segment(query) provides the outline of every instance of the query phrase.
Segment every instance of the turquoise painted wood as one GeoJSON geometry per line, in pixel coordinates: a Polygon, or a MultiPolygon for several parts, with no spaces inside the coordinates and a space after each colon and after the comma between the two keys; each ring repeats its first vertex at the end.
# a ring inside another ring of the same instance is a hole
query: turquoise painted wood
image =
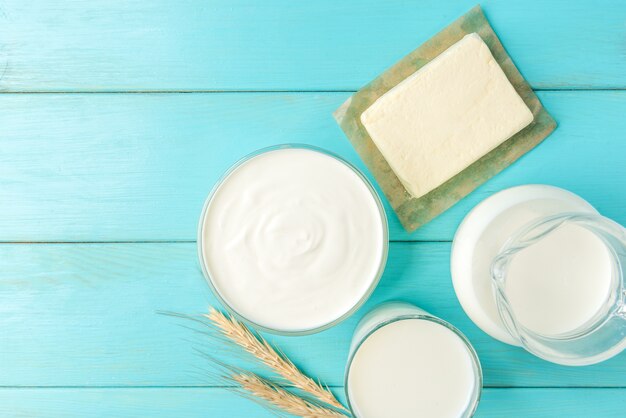
{"type": "MultiPolygon", "coordinates": [[[[0,260],[5,260],[0,272],[0,329],[7,331],[0,346],[0,386],[183,386],[216,383],[197,375],[198,368],[206,368],[207,363],[194,349],[215,350],[205,336],[196,334],[183,327],[193,323],[159,315],[156,311],[172,311],[191,314],[205,312],[208,306],[216,303],[197,265],[195,243],[118,243],[113,244],[36,244],[0,245],[0,260]]],[[[374,305],[387,300],[403,300],[411,302],[454,324],[466,334],[477,350],[484,370],[485,386],[494,387],[626,387],[626,354],[599,365],[579,368],[557,366],[535,358],[521,349],[496,342],[474,326],[463,312],[454,294],[448,269],[450,243],[392,243],[386,270],[377,290],[363,308],[346,322],[314,336],[273,338],[295,362],[331,386],[343,385],[343,372],[352,332],[358,319],[374,305]]]]}
{"type": "MultiPolygon", "coordinates": [[[[476,4],[477,0],[366,1],[352,2],[326,0],[313,2],[233,0],[210,1],[202,0],[169,1],[117,0],[1,0],[0,8],[0,88],[9,91],[282,90],[351,90],[360,87],[476,4]]],[[[484,0],[482,6],[511,56],[535,88],[605,88],[626,87],[624,4],[621,0],[570,1],[560,0],[484,0]]]]}
{"type": "MultiPolygon", "coordinates": [[[[363,165],[330,115],[350,93],[195,94],[16,94],[0,95],[0,124],[3,128],[0,159],[0,195],[12,203],[3,207],[0,218],[0,241],[122,241],[145,240],[195,240],[197,221],[204,200],[215,181],[238,158],[256,149],[278,143],[299,142],[313,144],[335,151],[364,169],[363,165]]],[[[607,216],[626,224],[626,167],[624,163],[624,116],[626,112],[626,91],[560,92],[540,92],[540,98],[559,123],[559,128],[541,145],[430,224],[410,235],[403,231],[392,210],[387,206],[392,240],[451,240],[458,223],[473,206],[494,192],[515,185],[527,183],[547,183],[567,188],[587,199],[607,216]]]]}
{"type": "MultiPolygon", "coordinates": [[[[213,349],[206,338],[184,327],[187,322],[157,314],[160,309],[199,314],[215,302],[197,266],[195,247],[196,223],[205,196],[221,173],[239,157],[262,146],[300,141],[325,147],[364,167],[332,119],[331,112],[353,92],[475,4],[475,0],[315,2],[220,0],[151,1],[129,0],[0,0],[0,417],[114,417],[229,417],[270,416],[262,407],[234,395],[201,372],[207,364],[193,349],[213,349]]],[[[342,398],[342,375],[352,329],[365,311],[380,301],[399,299],[410,301],[457,325],[475,345],[483,365],[486,387],[477,417],[622,417],[626,408],[626,353],[597,366],[570,368],[553,365],[489,338],[470,322],[454,297],[448,265],[451,239],[460,220],[475,204],[499,190],[523,183],[550,183],[581,194],[606,215],[626,225],[626,90],[626,3],[619,0],[578,1],[486,0],[481,4],[511,56],[536,90],[543,103],[559,123],[558,130],[536,149],[415,234],[405,234],[387,204],[392,240],[389,261],[382,282],[364,308],[335,328],[306,338],[270,337],[305,370],[325,381],[342,398]]]]}
{"type": "MultiPolygon", "coordinates": [[[[121,417],[128,418],[167,417],[206,418],[220,417],[231,418],[276,417],[250,401],[240,399],[223,388],[185,388],[99,389],[95,388],[75,389],[51,389],[29,388],[25,389],[0,389],[0,415],[5,416],[63,418],[100,418],[121,417]],[[227,410],[224,405],[237,406],[227,410]]],[[[517,389],[486,389],[483,394],[483,400],[478,409],[476,418],[500,418],[591,417],[614,418],[623,417],[624,389],[517,389]]]]}

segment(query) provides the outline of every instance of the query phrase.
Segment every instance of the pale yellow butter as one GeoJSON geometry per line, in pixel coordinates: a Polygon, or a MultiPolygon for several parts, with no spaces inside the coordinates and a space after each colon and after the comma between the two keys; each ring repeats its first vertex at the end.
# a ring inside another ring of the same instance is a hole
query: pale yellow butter
{"type": "Polygon", "coordinates": [[[426,65],[379,98],[361,116],[361,121],[372,139],[396,175],[410,194],[415,197],[421,197],[447,181],[531,123],[533,119],[532,113],[515,90],[483,41],[478,34],[472,33],[463,38],[426,65]]]}

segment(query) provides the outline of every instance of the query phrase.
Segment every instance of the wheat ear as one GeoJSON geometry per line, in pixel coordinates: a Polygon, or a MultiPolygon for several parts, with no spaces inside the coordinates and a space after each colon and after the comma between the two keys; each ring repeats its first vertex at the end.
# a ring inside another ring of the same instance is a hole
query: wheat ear
{"type": "Polygon", "coordinates": [[[346,417],[337,411],[317,405],[302,398],[288,391],[253,373],[246,372],[233,374],[226,377],[234,382],[242,389],[252,396],[254,400],[262,400],[266,402],[271,406],[277,408],[290,414],[302,417],[309,418],[346,417]]]}
{"type": "Polygon", "coordinates": [[[219,328],[221,333],[249,353],[259,360],[297,388],[315,397],[325,403],[346,412],[347,410],[335,397],[329,390],[303,373],[283,354],[278,352],[264,339],[250,330],[247,326],[231,316],[227,316],[214,308],[210,308],[209,314],[205,316],[219,328]]]}

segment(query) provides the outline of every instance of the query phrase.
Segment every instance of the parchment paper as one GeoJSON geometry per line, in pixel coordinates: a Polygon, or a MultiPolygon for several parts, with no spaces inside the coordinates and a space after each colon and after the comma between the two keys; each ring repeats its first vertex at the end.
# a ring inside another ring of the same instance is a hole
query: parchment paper
{"type": "Polygon", "coordinates": [[[449,208],[480,185],[501,171],[538,144],[556,128],[556,123],[543,107],[529,85],[517,69],[503,47],[479,6],[475,7],[416,49],[352,96],[333,113],[335,118],[360,156],[374,176],[406,230],[411,232],[428,222],[449,208]],[[412,197],[396,176],[368,134],[360,119],[361,114],[380,97],[466,35],[476,32],[488,46],[491,52],[518,93],[532,112],[534,119],[532,123],[464,170],[434,190],[419,198],[412,197]]]}

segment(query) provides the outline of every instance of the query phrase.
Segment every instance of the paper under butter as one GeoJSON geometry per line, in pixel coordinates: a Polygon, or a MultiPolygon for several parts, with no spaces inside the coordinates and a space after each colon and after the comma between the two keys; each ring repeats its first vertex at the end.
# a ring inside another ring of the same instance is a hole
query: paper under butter
{"type": "Polygon", "coordinates": [[[505,168],[540,142],[555,129],[556,123],[547,113],[528,84],[515,67],[480,9],[476,7],[443,30],[351,97],[335,113],[335,117],[353,145],[372,173],[393,207],[406,230],[412,231],[429,221],[450,207],[481,184],[505,168]],[[475,32],[485,43],[517,93],[532,112],[533,120],[530,124],[465,169],[437,187],[421,195],[413,189],[413,195],[400,180],[370,136],[361,119],[362,114],[384,95],[467,35],[475,32]]]}

